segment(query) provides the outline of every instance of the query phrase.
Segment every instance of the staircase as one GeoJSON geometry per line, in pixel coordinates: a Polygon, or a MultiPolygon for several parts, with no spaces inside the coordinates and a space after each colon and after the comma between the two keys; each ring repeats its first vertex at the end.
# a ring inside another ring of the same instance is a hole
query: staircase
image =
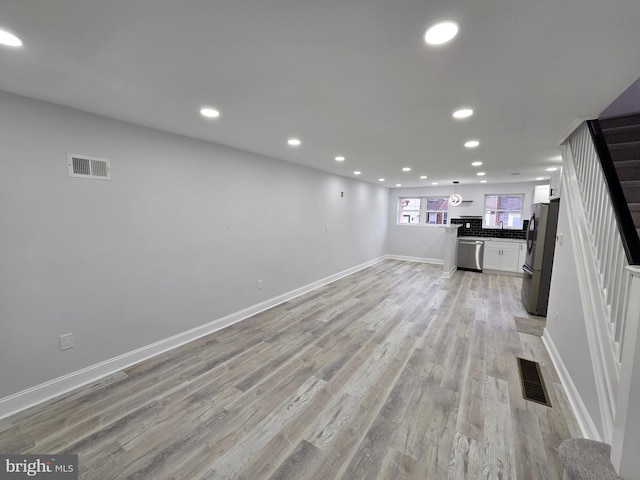
{"type": "MultiPolygon", "coordinates": [[[[601,121],[587,121],[575,130],[562,144],[563,160],[562,186],[563,200],[567,214],[583,314],[577,321],[584,322],[588,347],[587,355],[593,371],[598,408],[587,407],[581,400],[581,392],[573,391],[571,400],[584,437],[611,444],[611,451],[603,444],[595,445],[605,457],[610,457],[611,464],[605,460],[602,465],[612,466],[619,477],[625,480],[640,480],[640,456],[637,449],[640,444],[640,409],[637,398],[640,393],[640,241],[638,234],[640,223],[640,113],[601,121]],[[590,410],[598,413],[602,432],[597,431],[590,418],[590,410]]],[[[565,444],[563,455],[568,474],[564,478],[582,479],[583,462],[578,465],[573,461],[588,450],[580,441],[565,444]]],[[[571,386],[571,379],[568,375],[563,382],[571,386]]],[[[593,401],[592,393],[588,390],[585,395],[593,401]]],[[[617,478],[600,474],[599,478],[617,478]]],[[[595,474],[594,467],[587,470],[595,474]]],[[[570,347],[566,354],[573,354],[570,347]]]]}
{"type": "Polygon", "coordinates": [[[617,117],[600,120],[600,125],[625,196],[636,230],[640,237],[640,113],[617,117]]]}

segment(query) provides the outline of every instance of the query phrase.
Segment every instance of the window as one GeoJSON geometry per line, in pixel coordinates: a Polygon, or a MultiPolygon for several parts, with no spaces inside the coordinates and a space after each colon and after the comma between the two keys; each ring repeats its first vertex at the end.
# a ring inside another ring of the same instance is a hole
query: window
{"type": "Polygon", "coordinates": [[[399,198],[398,220],[398,224],[433,225],[448,225],[448,197],[413,197],[411,198],[399,198]]]}
{"type": "Polygon", "coordinates": [[[421,198],[400,198],[400,212],[399,216],[398,223],[405,224],[420,224],[421,198]]]}
{"type": "Polygon", "coordinates": [[[497,228],[522,229],[522,211],[524,200],[524,194],[487,194],[485,197],[485,207],[483,221],[483,228],[497,228]]]}
{"type": "Polygon", "coordinates": [[[446,225],[448,218],[448,197],[426,197],[427,209],[427,223],[433,225],[446,225]]]}

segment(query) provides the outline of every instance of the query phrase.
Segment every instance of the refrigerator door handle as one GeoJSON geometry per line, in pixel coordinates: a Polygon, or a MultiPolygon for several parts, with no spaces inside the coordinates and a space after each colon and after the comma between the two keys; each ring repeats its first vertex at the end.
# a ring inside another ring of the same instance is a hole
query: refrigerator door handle
{"type": "Polygon", "coordinates": [[[531,211],[529,222],[526,238],[527,251],[530,255],[532,250],[534,239],[535,241],[534,235],[536,228],[535,229],[536,223],[536,219],[535,214],[531,211]]]}
{"type": "Polygon", "coordinates": [[[523,271],[528,274],[531,275],[533,275],[534,271],[526,264],[525,263],[522,267],[523,271]]]}

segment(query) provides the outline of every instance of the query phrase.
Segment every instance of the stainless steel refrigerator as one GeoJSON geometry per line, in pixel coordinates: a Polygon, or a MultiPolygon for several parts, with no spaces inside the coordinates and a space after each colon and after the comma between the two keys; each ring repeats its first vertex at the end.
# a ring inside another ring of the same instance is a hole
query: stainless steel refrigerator
{"type": "Polygon", "coordinates": [[[526,310],[533,315],[547,316],[547,310],[555,246],[559,206],[559,198],[548,203],[537,203],[532,206],[527,233],[526,246],[526,259],[523,268],[524,272],[521,297],[526,310]]]}

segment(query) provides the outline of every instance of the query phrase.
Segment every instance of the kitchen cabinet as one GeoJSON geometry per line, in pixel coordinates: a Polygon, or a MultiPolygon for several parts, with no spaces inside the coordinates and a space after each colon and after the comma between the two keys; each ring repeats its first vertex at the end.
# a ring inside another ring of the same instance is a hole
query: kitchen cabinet
{"type": "Polygon", "coordinates": [[[517,273],[521,272],[521,264],[519,264],[520,252],[520,242],[489,241],[485,241],[484,248],[484,256],[483,269],[517,273]]]}
{"type": "Polygon", "coordinates": [[[520,243],[519,246],[518,268],[518,273],[524,273],[523,266],[525,263],[527,250],[526,243],[520,243]]]}
{"type": "Polygon", "coordinates": [[[538,185],[534,187],[534,192],[533,203],[548,203],[550,199],[550,185],[538,185]]]}
{"type": "Polygon", "coordinates": [[[561,185],[562,167],[560,169],[552,173],[550,180],[550,198],[559,198],[560,195],[561,185]]]}

